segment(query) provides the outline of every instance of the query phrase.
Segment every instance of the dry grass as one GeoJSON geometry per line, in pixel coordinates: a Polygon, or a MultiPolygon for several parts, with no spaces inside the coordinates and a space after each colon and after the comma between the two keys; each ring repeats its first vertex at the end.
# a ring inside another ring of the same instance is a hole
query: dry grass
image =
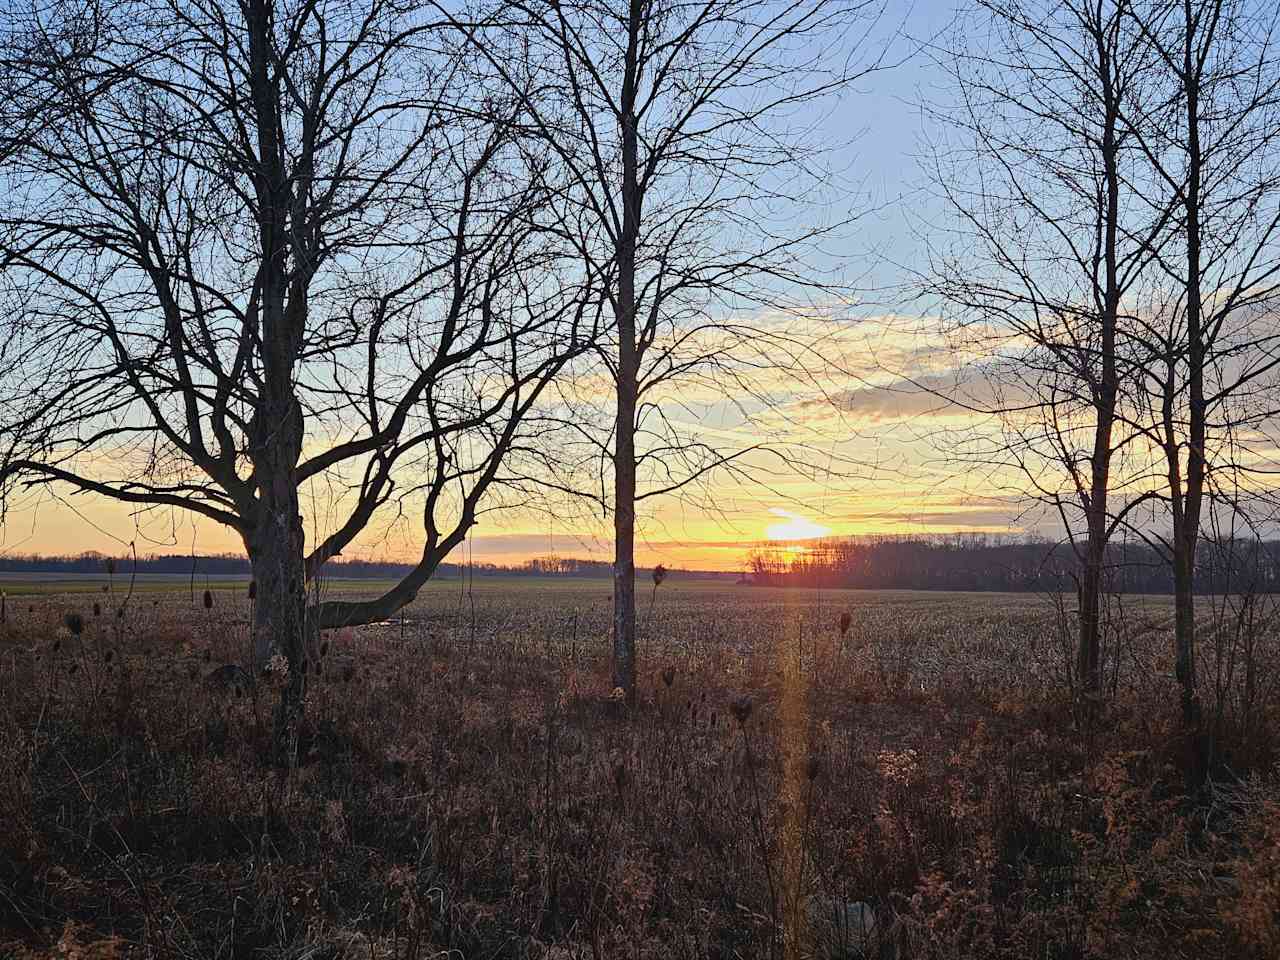
{"type": "MultiPolygon", "coordinates": [[[[639,707],[631,715],[608,699],[608,584],[487,584],[465,598],[454,583],[430,591],[405,622],[332,635],[310,699],[300,768],[286,772],[268,765],[270,679],[252,693],[202,682],[218,665],[244,658],[248,603],[235,592],[216,593],[211,611],[180,593],[135,602],[124,618],[92,618],[79,641],[58,626],[82,598],[41,597],[9,617],[0,650],[0,940],[14,956],[355,957],[784,957],[813,953],[804,905],[814,895],[872,903],[899,957],[1271,957],[1280,943],[1280,820],[1270,739],[1280,729],[1273,700],[1252,731],[1232,731],[1207,787],[1189,777],[1190,746],[1177,728],[1164,602],[1135,607],[1114,692],[1085,730],[1074,726],[1051,608],[1031,597],[813,593],[667,583],[641,635],[646,669],[639,707]],[[837,622],[847,608],[854,622],[843,643],[837,622]]],[[[1261,645],[1274,665],[1276,638],[1261,645]]]]}

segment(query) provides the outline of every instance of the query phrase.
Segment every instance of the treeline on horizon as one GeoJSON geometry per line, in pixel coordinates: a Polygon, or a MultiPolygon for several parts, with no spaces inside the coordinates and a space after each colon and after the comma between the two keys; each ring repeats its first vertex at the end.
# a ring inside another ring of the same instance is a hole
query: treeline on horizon
{"type": "MultiPolygon", "coordinates": [[[[131,573],[146,574],[213,576],[250,576],[251,569],[248,557],[234,554],[195,555],[187,554],[153,554],[134,558],[130,556],[112,557],[95,550],[73,555],[20,554],[0,556],[0,573],[46,573],[105,574],[110,560],[114,562],[114,575],[128,577],[131,573]]],[[[554,557],[535,557],[518,564],[475,563],[469,564],[441,563],[432,579],[454,579],[464,576],[566,577],[608,579],[612,578],[612,564],[607,561],[554,557]]],[[[323,565],[323,576],[340,579],[387,579],[404,577],[412,568],[411,564],[386,561],[351,559],[334,559],[323,565]]],[[[730,575],[672,569],[669,573],[708,577],[730,575]]],[[[650,571],[637,570],[637,575],[649,577],[650,571]]]]}
{"type": "MultiPolygon", "coordinates": [[[[1070,545],[1035,536],[971,533],[891,534],[825,538],[800,544],[762,543],[748,552],[744,582],[759,586],[819,588],[943,590],[987,592],[1074,591],[1077,562],[1070,545]]],[[[249,577],[249,559],[235,554],[151,554],[135,559],[88,551],[73,555],[0,555],[0,573],[104,574],[113,559],[115,576],[143,574],[249,577]]],[[[1196,561],[1200,593],[1280,592],[1280,540],[1205,541],[1196,561]]],[[[1122,593],[1173,593],[1174,585],[1167,560],[1152,546],[1133,540],[1113,543],[1107,553],[1107,589],[1122,593]]],[[[517,564],[442,563],[432,579],[456,579],[464,576],[611,579],[611,562],[569,557],[535,557],[517,564]]],[[[338,559],[325,563],[323,576],[336,579],[390,579],[404,576],[411,565],[389,561],[338,559]]],[[[670,569],[668,575],[704,578],[739,577],[737,573],[670,569]]],[[[637,569],[637,578],[649,579],[650,569],[637,569]]]]}
{"type": "MultiPolygon", "coordinates": [[[[747,559],[748,576],[754,585],[821,588],[946,590],[989,592],[1075,592],[1079,562],[1071,545],[1033,536],[960,533],[940,535],[875,535],[829,538],[805,543],[800,551],[795,544],[763,544],[751,551],[747,559]]],[[[1280,540],[1203,540],[1196,561],[1197,593],[1275,593],[1280,587],[1280,540]]],[[[1147,542],[1129,540],[1113,542],[1106,551],[1105,580],[1109,592],[1163,594],[1175,592],[1169,560],[1147,542]]]]}

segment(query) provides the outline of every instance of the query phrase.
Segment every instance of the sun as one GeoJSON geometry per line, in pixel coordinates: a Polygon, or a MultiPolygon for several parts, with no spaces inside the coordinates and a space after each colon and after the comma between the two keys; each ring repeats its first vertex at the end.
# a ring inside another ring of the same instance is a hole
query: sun
{"type": "Polygon", "coordinates": [[[819,538],[831,534],[830,528],[814,522],[802,516],[780,508],[771,508],[770,513],[775,516],[785,518],[784,521],[770,524],[766,529],[766,539],[773,541],[789,541],[819,538]]]}

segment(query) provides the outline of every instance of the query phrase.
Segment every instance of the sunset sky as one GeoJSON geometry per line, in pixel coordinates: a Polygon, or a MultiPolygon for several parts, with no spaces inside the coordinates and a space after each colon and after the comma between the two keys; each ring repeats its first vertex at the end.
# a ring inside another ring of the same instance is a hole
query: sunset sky
{"type": "MultiPolygon", "coordinates": [[[[790,541],[828,535],[895,532],[916,533],[968,530],[1005,531],[1020,529],[1017,504],[1000,493],[988,475],[964,469],[945,456],[941,435],[950,427],[970,425],[964,414],[940,408],[939,400],[895,382],[884,368],[903,370],[917,378],[948,375],[950,354],[932,351],[907,321],[870,317],[852,325],[841,339],[857,378],[830,384],[827,400],[798,389],[774,411],[760,413],[756,423],[735,425],[728,413],[709,406],[704,428],[717,434],[727,447],[751,445],[767,427],[773,437],[806,445],[801,469],[780,471],[767,457],[747,472],[766,477],[766,485],[723,478],[683,496],[647,501],[638,525],[637,562],[700,569],[741,570],[751,547],[763,540],[790,541]]],[[[68,496],[61,490],[11,506],[4,529],[4,549],[10,553],[120,552],[133,540],[140,554],[241,552],[235,533],[166,509],[136,516],[129,508],[88,495],[68,496]]],[[[546,555],[611,558],[610,528],[586,506],[521,509],[518,502],[496,499],[457,558],[508,564],[546,555]]],[[[347,556],[374,559],[410,559],[421,550],[420,529],[411,517],[394,524],[375,525],[347,556]]],[[[312,542],[329,527],[325,509],[304,504],[304,521],[312,542]]]]}
{"type": "MultiPolygon", "coordinates": [[[[777,437],[809,447],[804,471],[781,474],[759,463],[766,485],[736,483],[724,478],[683,498],[647,501],[639,521],[637,562],[706,569],[741,569],[750,546],[760,541],[872,532],[1010,531],[1028,524],[990,477],[963,470],[943,456],[939,436],[960,417],[929,396],[904,390],[886,370],[918,377],[951,377],[960,363],[929,338],[926,306],[908,303],[901,285],[917,261],[918,235],[931,212],[917,159],[930,132],[914,103],[939,96],[941,76],[918,54],[903,66],[871,76],[812,121],[839,143],[853,139],[853,147],[832,157],[832,165],[860,188],[849,209],[870,211],[841,237],[826,241],[861,288],[876,291],[842,311],[836,334],[844,375],[834,375],[823,385],[827,400],[811,388],[779,388],[776,409],[760,413],[777,437]]],[[[136,517],[128,507],[64,491],[10,505],[0,548],[9,553],[119,552],[134,540],[140,552],[238,552],[243,548],[234,533],[166,510],[136,517]]],[[[548,554],[609,559],[612,551],[607,523],[586,510],[519,510],[519,504],[487,514],[457,558],[508,563],[548,554]]],[[[348,556],[407,560],[420,550],[420,530],[409,522],[374,528],[348,556]]],[[[708,404],[698,429],[712,430],[727,448],[756,441],[759,427],[708,404]]],[[[942,5],[923,4],[904,21],[885,21],[884,30],[902,25],[911,36],[926,38],[946,26],[942,5]]],[[[324,529],[324,515],[306,518],[309,538],[324,529]]],[[[687,407],[669,415],[688,420],[687,407]]]]}

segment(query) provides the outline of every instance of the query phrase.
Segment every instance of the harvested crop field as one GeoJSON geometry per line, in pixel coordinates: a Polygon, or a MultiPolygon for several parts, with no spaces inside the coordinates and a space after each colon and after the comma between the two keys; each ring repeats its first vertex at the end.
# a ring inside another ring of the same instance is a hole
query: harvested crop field
{"type": "Polygon", "coordinates": [[[1212,770],[1178,722],[1168,599],[1127,599],[1109,618],[1105,697],[1084,704],[1071,695],[1069,626],[1050,597],[1021,595],[783,590],[679,579],[640,597],[642,693],[633,711],[611,698],[608,581],[479,578],[430,584],[401,620],[328,634],[311,678],[297,766],[282,768],[269,760],[274,682],[219,668],[247,658],[250,606],[242,583],[195,584],[150,585],[127,600],[120,581],[64,594],[9,583],[0,664],[0,955],[208,957],[1043,957],[1271,957],[1280,947],[1280,817],[1276,805],[1276,633],[1257,631],[1249,648],[1253,700],[1239,695],[1240,662],[1220,697],[1225,618],[1205,625],[1205,701],[1213,718],[1212,770]],[[79,637],[65,627],[68,612],[84,618],[79,637]]]}

